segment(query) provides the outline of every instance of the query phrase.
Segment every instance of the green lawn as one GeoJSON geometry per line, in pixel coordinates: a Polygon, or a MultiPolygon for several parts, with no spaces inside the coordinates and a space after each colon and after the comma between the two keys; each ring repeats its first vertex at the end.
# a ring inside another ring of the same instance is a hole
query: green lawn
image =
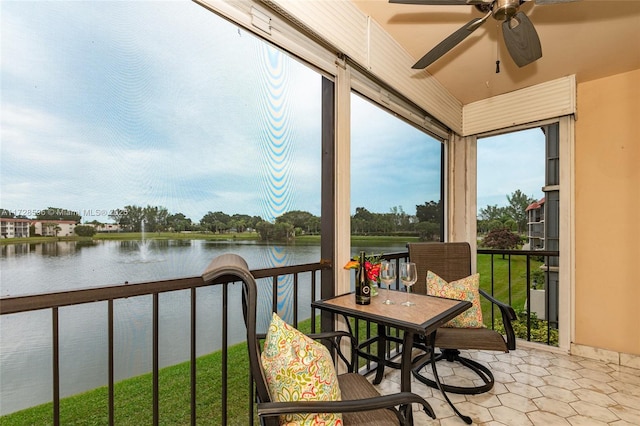
{"type": "MultiPolygon", "coordinates": [[[[524,309],[526,299],[526,256],[512,256],[510,262],[508,257],[503,258],[499,255],[493,255],[493,271],[494,279],[492,293],[491,270],[491,255],[479,254],[477,262],[477,270],[480,275],[480,287],[491,295],[493,293],[498,300],[509,304],[517,311],[524,309]],[[509,274],[511,277],[511,294],[509,294],[509,274]],[[511,263],[511,269],[509,272],[509,263],[511,263]]],[[[487,319],[490,319],[489,302],[483,302],[483,316],[487,325],[487,319]]],[[[530,267],[532,271],[538,268],[542,262],[531,260],[530,267]]],[[[496,315],[499,315],[496,307],[496,315]]]]}
{"type": "MultiPolygon", "coordinates": [[[[159,376],[159,405],[160,423],[166,425],[190,424],[190,362],[161,369],[159,376]]],[[[153,415],[152,390],[152,377],[150,373],[119,382],[115,386],[115,424],[120,425],[128,425],[135,426],[151,424],[153,415]]],[[[197,359],[197,412],[198,424],[209,425],[221,424],[221,351],[197,359]]],[[[77,395],[62,399],[60,407],[60,423],[64,425],[108,425],[108,388],[102,387],[77,395]]],[[[229,361],[228,407],[229,424],[245,425],[248,418],[248,358],[246,344],[242,343],[229,348],[229,361]]],[[[52,403],[45,404],[0,417],[0,425],[6,426],[43,425],[52,424],[52,403]]]]}
{"type": "MultiPolygon", "coordinates": [[[[161,369],[159,373],[159,409],[160,425],[183,425],[190,424],[190,361],[161,369]]],[[[152,376],[151,373],[124,380],[115,384],[114,395],[115,424],[136,426],[152,424],[153,413],[152,388],[152,376]]],[[[222,382],[221,378],[222,352],[216,352],[197,359],[196,418],[199,425],[222,425],[221,408],[221,398],[222,382]]],[[[240,343],[229,348],[228,357],[228,396],[227,419],[229,425],[246,425],[248,420],[249,400],[249,367],[246,343],[240,343]]],[[[64,425],[108,425],[108,390],[106,386],[60,400],[60,423],[64,425]]],[[[53,403],[48,403],[0,417],[0,425],[4,426],[47,425],[52,424],[53,403]]],[[[311,321],[306,319],[297,326],[304,333],[310,333],[311,321]]]]}

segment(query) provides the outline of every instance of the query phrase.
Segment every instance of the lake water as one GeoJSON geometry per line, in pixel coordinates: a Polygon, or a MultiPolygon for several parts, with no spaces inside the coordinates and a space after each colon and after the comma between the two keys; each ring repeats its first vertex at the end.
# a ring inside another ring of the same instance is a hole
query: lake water
{"type": "MultiPolygon", "coordinates": [[[[151,281],[200,275],[212,259],[220,254],[232,252],[243,256],[251,269],[274,267],[316,262],[320,259],[320,245],[272,246],[253,242],[186,240],[149,240],[143,241],[98,241],[93,243],[63,242],[40,244],[21,244],[0,246],[0,296],[4,297],[118,284],[151,281]]],[[[0,316],[0,416],[52,400],[51,310],[0,316]]],[[[101,302],[59,309],[61,397],[106,385],[108,376],[107,303],[101,302]]],[[[152,371],[152,296],[142,296],[114,302],[115,381],[152,371]]],[[[189,291],[161,294],[159,332],[161,368],[188,360],[189,354],[190,304],[189,291]]],[[[220,287],[197,289],[197,352],[199,356],[219,349],[221,345],[221,316],[220,287]]],[[[240,286],[230,286],[230,344],[244,341],[245,331],[240,308],[240,286]]],[[[301,275],[299,318],[309,318],[309,288],[301,275]]],[[[362,249],[374,253],[404,251],[404,245],[390,245],[382,247],[352,247],[353,254],[362,249]]],[[[281,283],[283,318],[292,309],[287,302],[292,280],[285,278],[281,283]]],[[[265,295],[264,323],[268,321],[271,293],[265,295]]]]}

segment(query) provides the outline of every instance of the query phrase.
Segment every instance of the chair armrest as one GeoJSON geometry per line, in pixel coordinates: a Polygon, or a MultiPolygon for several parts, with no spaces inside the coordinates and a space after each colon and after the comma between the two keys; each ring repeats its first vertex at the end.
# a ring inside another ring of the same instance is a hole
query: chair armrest
{"type": "Polygon", "coordinates": [[[311,338],[315,340],[332,340],[336,339],[339,340],[343,337],[347,338],[351,340],[355,341],[355,338],[349,332],[345,331],[328,331],[330,332],[311,333],[306,335],[311,338]]]}
{"type": "Polygon", "coordinates": [[[507,340],[507,346],[509,350],[516,350],[516,339],[512,324],[517,318],[516,314],[513,308],[509,305],[498,300],[483,290],[479,289],[480,294],[492,303],[496,305],[500,310],[507,340]]]}
{"type": "Polygon", "coordinates": [[[396,407],[415,403],[420,404],[428,415],[435,419],[435,414],[429,404],[420,396],[411,392],[401,392],[393,394],[355,400],[333,401],[301,401],[257,403],[257,409],[258,415],[268,417],[286,414],[305,413],[336,413],[369,411],[383,409],[390,409],[394,411],[398,417],[400,423],[402,423],[402,418],[396,407]]]}

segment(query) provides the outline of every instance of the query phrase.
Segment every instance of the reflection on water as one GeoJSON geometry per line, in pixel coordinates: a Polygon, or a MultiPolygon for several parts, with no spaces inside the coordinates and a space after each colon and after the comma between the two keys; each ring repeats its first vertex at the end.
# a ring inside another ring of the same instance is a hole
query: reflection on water
{"type": "MultiPolygon", "coordinates": [[[[319,245],[266,246],[253,242],[182,240],[149,240],[143,254],[137,241],[97,241],[93,243],[66,242],[6,245],[1,246],[0,267],[0,292],[1,296],[41,293],[123,283],[133,283],[200,275],[213,258],[223,253],[234,252],[244,257],[252,269],[316,262],[321,258],[319,245]]],[[[52,400],[51,353],[51,311],[37,311],[0,316],[0,414],[5,414],[52,400]]],[[[107,306],[106,301],[77,306],[60,308],[61,396],[70,395],[107,384],[107,306]]],[[[152,296],[142,296],[115,301],[115,371],[116,381],[151,371],[152,296]]],[[[160,366],[168,366],[187,360],[189,353],[190,303],[188,291],[160,294],[160,366]]],[[[221,344],[221,288],[215,287],[197,289],[197,351],[199,356],[219,349],[221,344]]],[[[245,331],[240,308],[240,286],[232,284],[229,288],[230,326],[229,344],[244,340],[245,331]]],[[[285,318],[293,314],[293,278],[284,276],[278,282],[279,308],[285,318]]],[[[263,328],[268,324],[271,308],[271,279],[260,281],[259,317],[263,328]]],[[[298,283],[300,294],[299,318],[304,319],[310,315],[310,274],[302,274],[298,283]]],[[[404,247],[366,247],[367,252],[403,251],[404,247]]],[[[353,247],[353,253],[359,252],[360,247],[353,247]]]]}
{"type": "Polygon", "coordinates": [[[5,257],[17,256],[35,254],[42,256],[50,256],[54,257],[72,255],[77,251],[85,247],[89,247],[95,244],[94,242],[61,242],[50,242],[35,244],[24,243],[18,244],[9,244],[0,246],[2,256],[5,257]]]}

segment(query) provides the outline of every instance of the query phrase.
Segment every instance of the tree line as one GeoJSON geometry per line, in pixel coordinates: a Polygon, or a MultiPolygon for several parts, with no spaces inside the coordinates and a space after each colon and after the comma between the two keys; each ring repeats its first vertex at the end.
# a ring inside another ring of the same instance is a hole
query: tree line
{"type": "MultiPolygon", "coordinates": [[[[285,213],[276,218],[274,222],[265,221],[261,216],[242,214],[229,214],[221,211],[207,212],[197,223],[182,213],[170,213],[167,208],[160,206],[146,206],[128,205],[109,213],[108,217],[119,226],[122,231],[131,232],[208,232],[221,234],[233,232],[257,232],[263,241],[289,241],[300,235],[317,235],[321,233],[321,218],[305,211],[296,210],[285,213]]],[[[357,207],[351,218],[351,235],[367,235],[374,236],[383,235],[416,236],[425,241],[439,241],[441,237],[443,219],[442,214],[442,202],[438,200],[416,205],[415,214],[409,214],[400,206],[394,206],[386,213],[374,213],[363,207],[357,207]]],[[[507,230],[521,235],[527,228],[527,220],[526,209],[535,199],[528,197],[519,189],[511,194],[507,195],[508,205],[504,207],[490,205],[480,210],[478,217],[478,233],[485,234],[493,230],[507,230]]],[[[36,213],[36,220],[70,220],[81,224],[82,217],[75,211],[53,207],[49,207],[36,213]]],[[[16,217],[8,210],[0,209],[3,217],[16,217]]],[[[86,223],[94,227],[102,225],[100,221],[95,220],[86,223]]]]}
{"type": "MultiPolygon", "coordinates": [[[[296,210],[285,213],[276,218],[274,222],[265,221],[262,217],[243,214],[228,214],[221,211],[207,212],[197,224],[181,213],[171,214],[165,207],[150,206],[144,207],[128,205],[109,217],[124,230],[134,232],[164,232],[168,231],[179,232],[185,231],[222,233],[256,231],[264,241],[290,241],[301,235],[319,235],[321,231],[321,218],[306,211],[296,210]]],[[[351,218],[352,235],[391,235],[395,234],[418,235],[423,239],[438,240],[440,235],[442,210],[440,201],[430,201],[416,207],[416,214],[412,215],[405,212],[401,206],[391,208],[388,213],[374,213],[363,207],[356,208],[356,212],[351,218]]]]}
{"type": "MultiPolygon", "coordinates": [[[[209,211],[197,223],[182,213],[171,213],[166,207],[149,205],[145,207],[134,205],[128,205],[111,212],[108,216],[124,232],[208,232],[221,234],[235,232],[241,233],[246,231],[257,232],[263,241],[289,241],[300,235],[319,235],[321,231],[321,218],[307,211],[295,210],[283,214],[271,222],[265,220],[260,216],[241,214],[230,214],[220,211],[209,211]]],[[[439,240],[442,212],[441,201],[430,201],[416,207],[416,214],[407,214],[401,206],[392,207],[388,213],[372,213],[364,207],[357,207],[351,218],[352,235],[419,235],[425,240],[439,240]]],[[[81,223],[83,218],[79,213],[71,210],[54,207],[49,207],[36,213],[36,220],[66,220],[81,223]]],[[[104,224],[100,221],[94,220],[76,227],[78,235],[85,234],[92,235],[91,230],[104,224]]],[[[17,217],[6,210],[6,217],[17,217]]]]}
{"type": "Polygon", "coordinates": [[[500,208],[496,205],[489,205],[480,210],[477,220],[477,225],[478,233],[486,233],[498,229],[504,229],[521,234],[526,233],[528,220],[526,210],[528,206],[537,201],[535,198],[526,195],[519,189],[507,196],[508,205],[500,208]]]}

